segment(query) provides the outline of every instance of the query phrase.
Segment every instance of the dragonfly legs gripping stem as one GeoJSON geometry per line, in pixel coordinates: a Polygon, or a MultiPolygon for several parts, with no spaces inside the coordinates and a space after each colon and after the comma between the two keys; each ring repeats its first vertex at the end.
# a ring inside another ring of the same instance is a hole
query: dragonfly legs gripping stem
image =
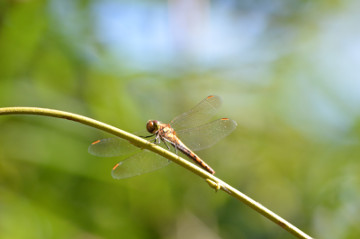
{"type": "Polygon", "coordinates": [[[160,139],[161,140],[170,152],[171,149],[167,143],[170,143],[175,149],[175,154],[179,154],[177,152],[177,145],[173,143],[172,142],[167,140],[167,139],[160,136],[160,135],[156,136],[159,138],[159,142],[157,143],[160,143],[160,139]]]}
{"type": "MultiPolygon", "coordinates": [[[[165,139],[160,136],[159,134],[155,134],[155,137],[153,141],[154,144],[160,144],[160,140],[162,141],[169,151],[170,150],[171,150],[165,139]]],[[[149,138],[154,136],[154,134],[146,136],[140,136],[138,137],[145,138],[149,138]]],[[[177,153],[177,146],[175,145],[174,146],[176,155],[177,153]]]]}
{"type": "Polygon", "coordinates": [[[169,151],[170,149],[170,148],[164,139],[161,138],[162,141],[167,148],[169,151]]]}

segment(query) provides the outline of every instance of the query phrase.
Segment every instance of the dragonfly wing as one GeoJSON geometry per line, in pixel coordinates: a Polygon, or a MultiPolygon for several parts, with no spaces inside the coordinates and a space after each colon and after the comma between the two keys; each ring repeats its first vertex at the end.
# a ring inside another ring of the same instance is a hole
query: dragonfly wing
{"type": "Polygon", "coordinates": [[[207,97],[189,111],[182,114],[174,118],[170,123],[171,126],[176,130],[178,130],[186,128],[192,128],[201,124],[207,121],[214,115],[216,111],[221,105],[221,100],[219,96],[212,95],[207,97]]]}
{"type": "Polygon", "coordinates": [[[222,118],[200,126],[193,128],[177,131],[177,135],[182,142],[190,149],[196,151],[204,149],[209,147],[215,144],[220,140],[228,135],[237,127],[237,123],[230,119],[226,118],[222,118]]]}
{"type": "Polygon", "coordinates": [[[141,150],[143,151],[115,165],[112,171],[112,177],[115,179],[120,179],[127,178],[146,173],[159,169],[168,165],[170,161],[152,152],[145,150],[141,150]]]}
{"type": "Polygon", "coordinates": [[[108,138],[104,139],[98,140],[89,145],[88,152],[93,155],[103,157],[125,156],[128,156],[140,150],[127,141],[120,138],[108,138]]]}

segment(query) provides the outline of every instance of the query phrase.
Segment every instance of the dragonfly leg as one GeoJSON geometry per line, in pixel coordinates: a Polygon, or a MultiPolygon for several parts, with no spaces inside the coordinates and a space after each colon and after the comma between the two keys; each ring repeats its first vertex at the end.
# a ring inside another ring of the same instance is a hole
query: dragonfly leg
{"type": "Polygon", "coordinates": [[[147,136],[140,136],[138,137],[145,138],[149,138],[155,136],[153,135],[149,135],[147,136]]]}
{"type": "Polygon", "coordinates": [[[153,143],[156,144],[160,144],[160,135],[158,134],[157,133],[153,143]]]}
{"type": "Polygon", "coordinates": [[[162,139],[162,141],[168,149],[169,151],[170,149],[170,148],[166,142],[166,140],[162,139]]]}
{"type": "Polygon", "coordinates": [[[178,155],[178,149],[176,143],[174,146],[175,150],[175,154],[178,155]]]}

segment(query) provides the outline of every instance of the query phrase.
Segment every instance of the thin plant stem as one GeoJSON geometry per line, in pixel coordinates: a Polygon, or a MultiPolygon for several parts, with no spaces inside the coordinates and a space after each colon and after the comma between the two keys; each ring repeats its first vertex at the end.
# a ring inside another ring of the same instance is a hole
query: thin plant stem
{"type": "Polygon", "coordinates": [[[6,107],[4,108],[0,108],[0,115],[22,114],[39,115],[61,118],[78,122],[101,130],[119,137],[140,148],[149,150],[166,158],[187,169],[206,180],[210,186],[217,190],[222,190],[252,208],[284,229],[298,238],[303,238],[310,239],[311,237],[290,223],[273,212],[254,200],[247,196],[228,184],[194,164],[165,149],[142,138],[102,122],[80,115],[62,111],[52,109],[32,107],[6,107]]]}

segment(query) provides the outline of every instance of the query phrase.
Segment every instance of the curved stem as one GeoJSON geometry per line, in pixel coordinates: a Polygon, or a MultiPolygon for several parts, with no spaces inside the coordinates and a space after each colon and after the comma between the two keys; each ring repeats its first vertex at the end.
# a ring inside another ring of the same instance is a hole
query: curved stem
{"type": "Polygon", "coordinates": [[[239,191],[213,175],[212,175],[196,165],[161,147],[151,143],[137,136],[112,126],[90,118],[76,114],[57,110],[33,107],[6,107],[4,108],[0,108],[0,115],[19,114],[41,115],[65,119],[74,121],[99,129],[119,137],[130,142],[132,144],[140,148],[149,150],[162,156],[176,163],[203,178],[208,182],[210,186],[218,190],[220,189],[237,199],[241,201],[261,214],[277,224],[292,234],[299,238],[312,238],[288,222],[259,203],[239,191]]]}

